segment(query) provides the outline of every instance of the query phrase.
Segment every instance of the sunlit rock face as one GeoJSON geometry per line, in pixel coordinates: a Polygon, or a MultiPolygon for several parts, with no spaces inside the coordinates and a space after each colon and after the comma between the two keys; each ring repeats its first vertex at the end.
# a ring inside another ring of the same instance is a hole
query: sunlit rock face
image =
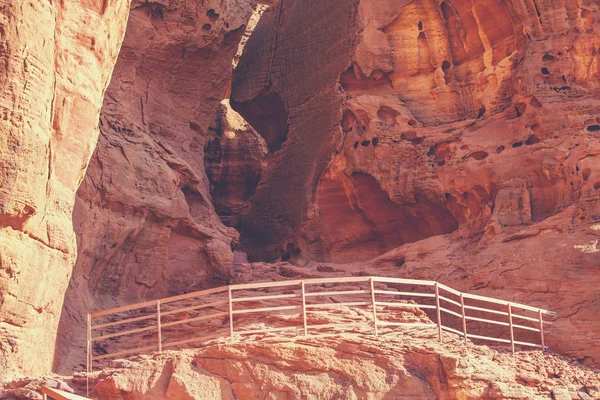
{"type": "Polygon", "coordinates": [[[98,136],[98,117],[103,95],[110,78],[126,26],[128,2],[122,0],[42,2],[18,0],[3,2],[0,12],[0,316],[0,380],[8,378],[14,373],[33,374],[50,372],[57,326],[64,295],[76,257],[76,245],[71,218],[77,189],[83,177],[98,136]]]}
{"type": "Polygon", "coordinates": [[[265,139],[269,149],[268,162],[251,203],[240,218],[241,241],[252,260],[285,259],[339,263],[365,261],[391,251],[370,264],[395,275],[443,280],[462,290],[477,290],[515,299],[560,312],[555,334],[549,341],[558,350],[599,361],[597,322],[599,286],[597,242],[600,199],[600,91],[600,34],[598,5],[590,1],[369,1],[305,1],[286,0],[268,10],[249,41],[234,76],[232,104],[265,139]]]}
{"type": "Polygon", "coordinates": [[[234,260],[231,245],[238,235],[236,231],[223,225],[212,206],[204,160],[204,151],[215,116],[231,80],[232,60],[252,9],[251,0],[207,1],[188,0],[173,2],[133,2],[123,46],[101,110],[99,142],[78,194],[74,214],[74,227],[78,235],[78,260],[65,301],[58,344],[57,370],[69,370],[82,360],[85,341],[85,313],[93,310],[202,289],[208,286],[227,283],[234,260]]]}

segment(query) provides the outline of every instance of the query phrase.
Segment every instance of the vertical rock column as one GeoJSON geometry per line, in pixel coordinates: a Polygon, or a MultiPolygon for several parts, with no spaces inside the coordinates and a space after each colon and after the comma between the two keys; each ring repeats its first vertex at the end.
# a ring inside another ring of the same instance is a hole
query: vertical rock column
{"type": "Polygon", "coordinates": [[[102,0],[47,2],[16,0],[2,2],[0,12],[0,381],[16,373],[37,374],[49,372],[52,364],[56,331],[64,295],[76,257],[76,244],[71,219],[76,191],[82,180],[97,140],[99,111],[118,53],[127,21],[129,2],[124,0],[102,0]]]}

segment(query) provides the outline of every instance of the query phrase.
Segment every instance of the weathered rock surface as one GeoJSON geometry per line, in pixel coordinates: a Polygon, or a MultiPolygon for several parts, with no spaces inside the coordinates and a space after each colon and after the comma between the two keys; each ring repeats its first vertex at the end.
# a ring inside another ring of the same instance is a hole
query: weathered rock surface
{"type": "Polygon", "coordinates": [[[76,257],[76,246],[71,217],[75,200],[75,193],[83,177],[98,136],[98,118],[104,92],[109,81],[125,29],[129,3],[123,0],[42,2],[17,0],[4,2],[0,8],[0,305],[0,380],[7,379],[14,373],[36,374],[49,372],[52,365],[57,326],[65,292],[76,257]]]}
{"type": "Polygon", "coordinates": [[[238,235],[234,229],[225,227],[219,219],[212,204],[204,164],[204,151],[217,110],[231,80],[232,60],[252,9],[250,0],[207,1],[183,0],[172,2],[134,2],[121,52],[102,107],[100,137],[85,178],[78,192],[73,224],[78,235],[78,259],[65,301],[62,317],[56,367],[60,370],[72,370],[71,351],[82,351],[85,345],[85,314],[91,310],[197,290],[212,285],[225,283],[229,278],[233,262],[232,243],[238,235]]]}
{"type": "MultiPolygon", "coordinates": [[[[564,358],[539,352],[523,352],[515,356],[480,346],[466,345],[457,339],[451,339],[440,345],[431,334],[423,331],[407,331],[403,333],[389,333],[377,338],[349,332],[335,335],[324,335],[295,339],[250,337],[239,343],[213,342],[200,349],[157,354],[126,361],[116,361],[108,368],[96,374],[91,381],[92,394],[99,399],[302,399],[458,399],[466,398],[507,399],[594,399],[599,395],[600,378],[597,371],[581,367],[564,358]]],[[[6,399],[36,399],[35,391],[41,383],[64,388],[73,388],[79,393],[85,393],[85,380],[80,374],[73,377],[50,377],[43,380],[14,382],[4,388],[6,399]]]]}
{"type": "Polygon", "coordinates": [[[550,345],[556,350],[600,362],[599,310],[600,282],[597,238],[600,204],[600,143],[599,4],[589,1],[452,1],[378,2],[365,0],[309,1],[284,0],[264,14],[248,44],[234,76],[232,104],[266,140],[271,154],[255,195],[240,219],[241,241],[252,260],[290,259],[307,267],[299,273],[320,272],[312,261],[343,263],[366,260],[388,253],[367,264],[329,265],[324,269],[350,272],[387,271],[383,275],[435,279],[464,291],[472,291],[552,309],[560,313],[550,345]]]}

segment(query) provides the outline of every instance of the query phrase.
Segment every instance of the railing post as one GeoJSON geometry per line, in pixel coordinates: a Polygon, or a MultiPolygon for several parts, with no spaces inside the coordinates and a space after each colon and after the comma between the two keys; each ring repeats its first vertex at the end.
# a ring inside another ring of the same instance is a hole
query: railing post
{"type": "Polygon", "coordinates": [[[89,312],[87,315],[87,331],[86,335],[87,339],[86,354],[86,391],[86,395],[89,396],[89,375],[92,369],[92,361],[91,330],[91,315],[89,312]]]}
{"type": "Polygon", "coordinates": [[[301,289],[302,303],[303,321],[304,335],[307,335],[307,318],[306,309],[305,288],[305,284],[303,280],[301,282],[301,289]]]}
{"type": "Polygon", "coordinates": [[[439,293],[439,289],[437,281],[434,285],[435,291],[436,306],[437,316],[438,333],[439,337],[439,342],[442,342],[442,334],[441,313],[440,304],[439,293]]]}
{"type": "Polygon", "coordinates": [[[541,310],[538,310],[539,322],[540,336],[541,340],[542,352],[546,351],[545,350],[544,331],[543,319],[541,310]]]}
{"type": "Polygon", "coordinates": [[[160,300],[157,300],[157,306],[156,304],[157,310],[157,319],[158,339],[158,351],[162,353],[162,341],[161,322],[161,317],[160,300]]]}
{"type": "Polygon", "coordinates": [[[373,321],[374,325],[375,335],[378,336],[378,324],[377,320],[376,303],[375,297],[374,284],[373,277],[370,277],[370,283],[371,295],[373,311],[373,321]]]}
{"type": "Polygon", "coordinates": [[[234,336],[233,319],[233,314],[232,297],[232,293],[231,286],[229,286],[228,289],[228,299],[229,309],[230,329],[230,336],[232,341],[234,340],[234,336]]]}
{"type": "Polygon", "coordinates": [[[466,319],[466,315],[464,302],[464,298],[463,293],[460,294],[460,298],[462,317],[462,324],[463,328],[464,342],[467,343],[467,334],[466,319]]]}
{"type": "Polygon", "coordinates": [[[509,324],[510,332],[510,339],[512,352],[513,356],[515,353],[514,334],[513,328],[512,313],[512,307],[510,303],[509,302],[508,307],[509,324]]]}

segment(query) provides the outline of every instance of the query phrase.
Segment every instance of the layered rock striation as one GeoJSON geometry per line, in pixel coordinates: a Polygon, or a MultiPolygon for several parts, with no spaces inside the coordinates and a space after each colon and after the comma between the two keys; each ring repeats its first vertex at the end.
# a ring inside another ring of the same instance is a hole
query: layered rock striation
{"type": "Polygon", "coordinates": [[[65,292],[77,254],[72,222],[75,193],[83,178],[98,135],[98,118],[105,90],[108,84],[125,30],[128,12],[128,2],[123,0],[42,2],[16,0],[3,2],[0,12],[0,202],[0,381],[15,373],[36,374],[49,372],[52,366],[56,333],[65,292]]]}

